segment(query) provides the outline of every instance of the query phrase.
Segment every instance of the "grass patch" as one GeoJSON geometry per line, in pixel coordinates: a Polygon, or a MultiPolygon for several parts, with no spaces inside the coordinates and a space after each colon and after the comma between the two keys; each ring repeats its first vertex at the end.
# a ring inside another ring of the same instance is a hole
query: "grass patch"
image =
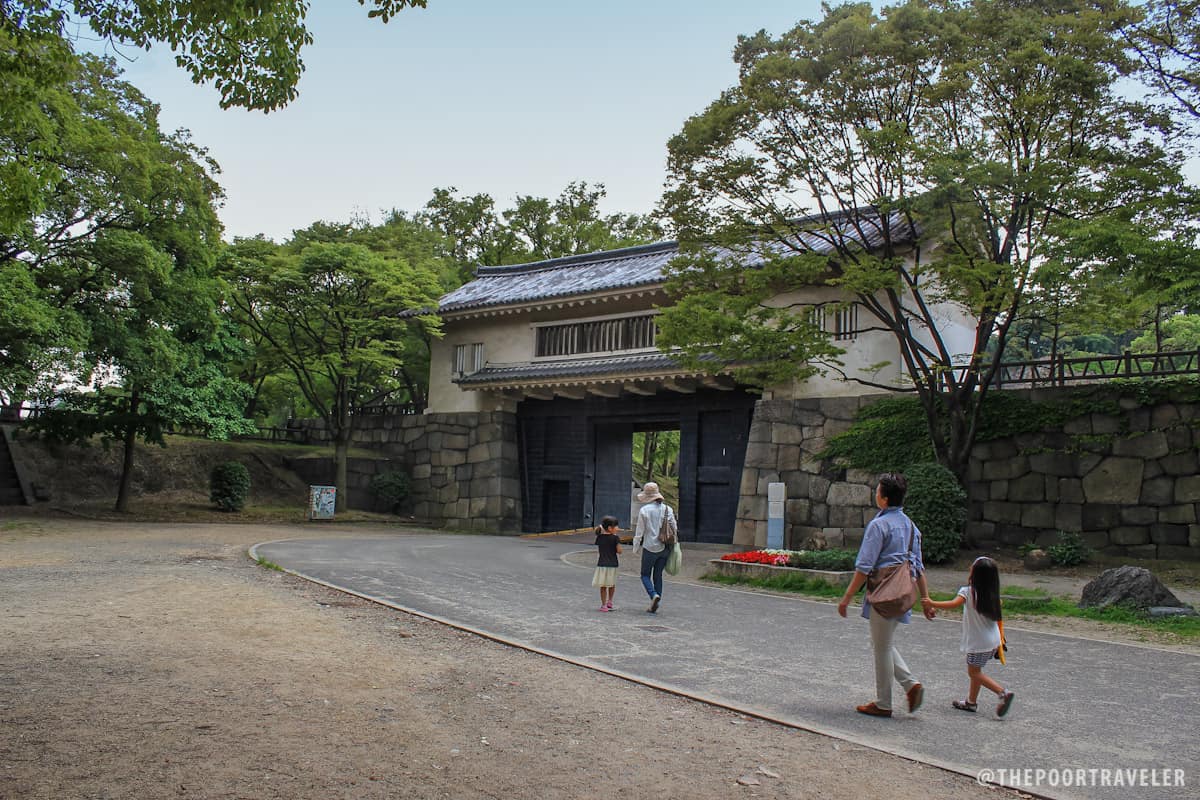
{"type": "Polygon", "coordinates": [[[702,576],[703,580],[726,585],[747,585],[770,590],[790,592],[825,598],[841,598],[845,588],[832,585],[822,579],[795,573],[782,573],[763,578],[755,577],[743,577],[718,574],[710,572],[702,576]]]}
{"type": "MultiPolygon", "coordinates": [[[[1016,615],[1031,617],[1069,617],[1113,624],[1127,625],[1152,631],[1171,634],[1187,640],[1200,639],[1200,616],[1152,618],[1134,609],[1118,606],[1101,609],[1081,609],[1069,598],[1048,596],[1043,589],[1010,586],[1005,588],[1004,613],[1006,618],[1016,615]]],[[[701,576],[703,580],[724,585],[743,585],[776,591],[789,592],[822,599],[840,599],[844,592],[843,588],[831,585],[821,580],[798,574],[782,574],[764,578],[752,578],[710,573],[701,576]]],[[[955,598],[957,593],[933,591],[929,595],[935,600],[943,601],[955,598]]]]}
{"type": "Polygon", "coordinates": [[[1028,587],[1016,585],[1009,585],[1001,588],[1001,596],[1005,598],[1038,598],[1045,599],[1050,597],[1049,593],[1044,589],[1035,587],[1028,587]]]}
{"type": "Polygon", "coordinates": [[[256,557],[256,563],[260,566],[272,570],[280,572],[284,572],[283,568],[277,564],[269,560],[262,557],[256,557]]]}

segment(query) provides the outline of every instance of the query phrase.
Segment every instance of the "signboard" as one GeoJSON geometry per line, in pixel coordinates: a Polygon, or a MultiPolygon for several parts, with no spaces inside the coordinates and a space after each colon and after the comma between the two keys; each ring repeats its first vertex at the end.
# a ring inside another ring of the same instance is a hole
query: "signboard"
{"type": "Polygon", "coordinates": [[[320,486],[310,486],[309,520],[334,519],[336,500],[336,488],[332,486],[320,486]]]}

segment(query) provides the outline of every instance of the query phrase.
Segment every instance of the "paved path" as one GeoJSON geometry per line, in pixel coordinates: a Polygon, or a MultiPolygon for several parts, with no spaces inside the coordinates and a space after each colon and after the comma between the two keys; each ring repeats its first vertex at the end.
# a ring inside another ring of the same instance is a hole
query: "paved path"
{"type": "Polygon", "coordinates": [[[1134,778],[1138,784],[1166,773],[1174,782],[1182,769],[1186,786],[1095,786],[1103,773],[1090,773],[1085,788],[1050,786],[1050,774],[1029,791],[1053,798],[1200,798],[1200,743],[1195,722],[1200,712],[1200,657],[1184,653],[1010,629],[1009,665],[988,670],[1018,695],[1008,719],[997,720],[986,702],[975,716],[949,708],[950,701],[965,694],[965,674],[958,648],[960,624],[947,620],[917,621],[899,632],[898,644],[910,666],[927,687],[925,706],[919,713],[881,721],[853,713],[853,705],[871,699],[873,678],[866,622],[854,613],[843,621],[831,606],[794,597],[677,582],[667,586],[659,615],[646,614],[646,597],[636,578],[622,573],[616,595],[617,613],[598,613],[596,591],[590,587],[590,567],[570,563],[577,541],[430,534],[331,540],[292,540],[257,545],[255,554],[305,576],[482,633],[593,667],[974,776],[985,769],[1102,770],[1157,770],[1134,778]]]}

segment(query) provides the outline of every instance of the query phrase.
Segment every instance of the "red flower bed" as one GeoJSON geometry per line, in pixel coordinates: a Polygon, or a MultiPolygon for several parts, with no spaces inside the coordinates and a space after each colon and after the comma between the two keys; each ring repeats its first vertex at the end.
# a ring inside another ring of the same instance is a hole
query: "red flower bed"
{"type": "Polygon", "coordinates": [[[774,552],[759,550],[737,553],[731,553],[722,555],[721,560],[770,565],[777,566],[788,566],[788,553],[774,552]]]}

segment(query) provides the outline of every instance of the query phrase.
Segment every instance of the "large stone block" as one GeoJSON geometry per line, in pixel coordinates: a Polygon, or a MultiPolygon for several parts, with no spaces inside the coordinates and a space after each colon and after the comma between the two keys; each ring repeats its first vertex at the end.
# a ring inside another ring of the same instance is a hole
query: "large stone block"
{"type": "Polygon", "coordinates": [[[836,527],[863,527],[863,510],[861,506],[849,506],[831,505],[829,513],[829,525],[836,527]]]}
{"type": "Polygon", "coordinates": [[[1093,550],[1100,550],[1110,545],[1109,533],[1104,531],[1090,531],[1081,533],[1080,537],[1085,546],[1093,550]]]}
{"type": "Polygon", "coordinates": [[[855,484],[843,482],[831,484],[826,497],[827,502],[832,506],[853,506],[859,508],[873,505],[873,492],[870,488],[861,484],[855,484]]]}
{"type": "Polygon", "coordinates": [[[967,543],[976,547],[980,546],[982,542],[995,541],[995,527],[994,523],[984,520],[976,520],[967,522],[965,529],[965,538],[967,543]]]}
{"type": "Polygon", "coordinates": [[[1055,453],[1039,452],[1028,455],[1028,461],[1030,469],[1037,473],[1065,477],[1071,477],[1078,476],[1078,459],[1076,455],[1069,453],[1055,452],[1055,453]]]}
{"type": "Polygon", "coordinates": [[[1055,510],[1054,506],[1044,503],[1024,504],[1021,511],[1020,524],[1025,527],[1034,528],[1054,528],[1056,521],[1055,510]]]}
{"type": "Polygon", "coordinates": [[[995,534],[996,540],[1005,545],[1014,547],[1019,546],[1035,538],[1036,532],[1030,530],[1018,525],[1002,524],[996,526],[996,530],[995,534]]]}
{"type": "Polygon", "coordinates": [[[1155,459],[1166,456],[1169,452],[1166,436],[1160,431],[1151,431],[1122,439],[1118,439],[1113,442],[1112,453],[1117,456],[1125,456],[1142,459],[1155,459]]]}
{"type": "Polygon", "coordinates": [[[1021,518],[1021,508],[1019,504],[1004,502],[990,501],[983,504],[983,510],[984,518],[996,523],[1005,523],[1019,525],[1021,518]]]}
{"type": "Polygon", "coordinates": [[[1028,458],[1020,455],[1014,455],[1007,458],[1000,458],[986,462],[983,467],[983,479],[988,480],[1004,480],[1017,478],[1028,473],[1028,458]]]}
{"type": "Polygon", "coordinates": [[[791,424],[783,423],[772,423],[771,428],[771,441],[776,444],[785,445],[799,445],[803,439],[800,427],[791,424]]]}
{"type": "Polygon", "coordinates": [[[1164,544],[1158,546],[1157,558],[1167,560],[1188,560],[1193,561],[1200,560],[1200,547],[1168,545],[1164,544]]]}
{"type": "Polygon", "coordinates": [[[1131,525],[1138,525],[1145,526],[1159,521],[1159,513],[1157,508],[1140,505],[1135,506],[1122,507],[1120,511],[1120,520],[1122,524],[1131,525]]]}
{"type": "Polygon", "coordinates": [[[1197,522],[1196,507],[1194,503],[1185,503],[1171,506],[1160,507],[1158,511],[1158,522],[1176,524],[1191,524],[1197,522]]]}
{"type": "Polygon", "coordinates": [[[777,469],[777,446],[764,442],[750,442],[746,447],[745,465],[753,467],[767,469],[777,469]]]}
{"type": "Polygon", "coordinates": [[[858,527],[856,528],[845,528],[843,531],[843,546],[848,549],[856,549],[860,547],[865,533],[865,528],[858,527]]]}
{"type": "Polygon", "coordinates": [[[785,518],[790,522],[794,524],[806,525],[810,524],[812,502],[806,499],[790,499],[785,502],[785,518]]]}
{"type": "Polygon", "coordinates": [[[1174,499],[1176,503],[1200,502],[1200,475],[1193,475],[1178,478],[1175,484],[1174,499]]]}
{"type": "Polygon", "coordinates": [[[414,480],[424,480],[429,478],[432,473],[432,465],[427,461],[424,463],[415,463],[411,471],[411,475],[414,480]]]}
{"type": "Polygon", "coordinates": [[[1009,488],[1010,482],[1007,480],[994,480],[986,482],[987,492],[986,496],[977,498],[982,500],[986,499],[990,500],[1005,501],[1009,500],[1009,488]]]}
{"type": "Polygon", "coordinates": [[[1153,506],[1169,505],[1175,502],[1175,479],[1170,477],[1160,477],[1144,480],[1142,484],[1139,499],[1140,505],[1153,506]]]}
{"type": "Polygon", "coordinates": [[[779,444],[777,452],[777,469],[781,471],[799,470],[802,459],[802,452],[799,446],[788,444],[779,444]]]}
{"type": "Polygon", "coordinates": [[[1111,529],[1108,533],[1109,542],[1115,545],[1126,546],[1143,545],[1149,543],[1150,539],[1149,531],[1146,527],[1138,526],[1118,526],[1111,529]]]}
{"type": "Polygon", "coordinates": [[[1188,524],[1173,524],[1159,523],[1150,526],[1150,541],[1156,544],[1165,545],[1187,546],[1189,541],[1188,524]]]}
{"type": "Polygon", "coordinates": [[[1082,505],[1081,514],[1081,522],[1083,530],[1099,530],[1110,529],[1119,524],[1121,507],[1113,504],[1089,504],[1082,505]]]}
{"type": "Polygon", "coordinates": [[[1045,484],[1043,475],[1032,473],[1010,481],[1008,489],[1008,498],[1009,502],[1038,503],[1045,500],[1045,484]]]}
{"type": "Polygon", "coordinates": [[[1083,490],[1088,503],[1114,503],[1133,504],[1138,502],[1143,478],[1143,461],[1139,459],[1118,457],[1109,457],[1102,461],[1083,478],[1083,490]]]}

